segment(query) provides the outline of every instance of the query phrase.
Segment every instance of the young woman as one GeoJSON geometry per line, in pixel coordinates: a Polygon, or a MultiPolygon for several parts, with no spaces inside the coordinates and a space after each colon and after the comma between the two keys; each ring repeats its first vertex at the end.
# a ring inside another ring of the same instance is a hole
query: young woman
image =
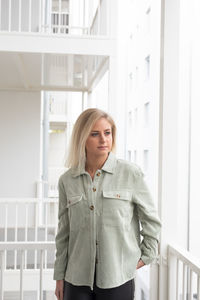
{"type": "Polygon", "coordinates": [[[152,262],[157,254],[157,247],[160,228],[160,221],[157,215],[151,196],[143,178],[143,173],[138,165],[115,157],[114,153],[116,144],[116,127],[114,121],[107,113],[97,109],[87,109],[80,115],[75,124],[72,135],[67,165],[69,169],[59,178],[59,217],[58,232],[56,238],[56,257],[54,269],[54,278],[56,282],[56,295],[58,300],[132,300],[134,295],[134,279],[137,269],[152,262]]]}

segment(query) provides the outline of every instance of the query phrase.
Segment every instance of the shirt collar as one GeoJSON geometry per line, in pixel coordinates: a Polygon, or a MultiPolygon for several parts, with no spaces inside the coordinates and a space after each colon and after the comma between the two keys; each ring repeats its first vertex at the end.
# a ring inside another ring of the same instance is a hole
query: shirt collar
{"type": "MultiPolygon", "coordinates": [[[[115,172],[114,171],[116,166],[116,161],[117,161],[114,153],[112,152],[110,152],[107,159],[102,167],[102,170],[106,172],[111,173],[111,174],[115,172]]],[[[85,167],[82,168],[78,170],[78,168],[73,168],[72,171],[72,176],[75,177],[79,176],[83,174],[86,174],[85,167]]]]}
{"type": "Polygon", "coordinates": [[[116,166],[116,161],[117,161],[115,156],[113,152],[110,152],[107,159],[102,167],[102,170],[109,173],[114,173],[114,170],[116,166]]]}

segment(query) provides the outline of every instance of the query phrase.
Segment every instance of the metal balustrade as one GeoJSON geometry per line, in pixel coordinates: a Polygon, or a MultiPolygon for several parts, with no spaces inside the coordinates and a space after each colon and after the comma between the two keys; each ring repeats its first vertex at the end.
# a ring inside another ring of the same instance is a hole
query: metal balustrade
{"type": "Polygon", "coordinates": [[[169,268],[168,273],[168,300],[200,300],[200,262],[193,257],[190,252],[184,250],[176,246],[168,245],[168,264],[169,268]]]}
{"type": "Polygon", "coordinates": [[[83,0],[75,1],[71,0],[67,1],[57,0],[52,1],[40,0],[26,0],[28,1],[18,0],[14,1],[8,0],[0,0],[0,32],[24,33],[55,34],[87,35],[100,35],[109,36],[110,11],[111,13],[110,5],[110,0],[83,0]]]}
{"type": "Polygon", "coordinates": [[[45,280],[45,282],[50,282],[48,289],[53,290],[54,288],[54,283],[52,279],[53,271],[53,266],[55,255],[55,242],[54,242],[57,229],[58,202],[58,198],[26,198],[22,199],[14,198],[0,198],[0,265],[1,269],[0,294],[0,300],[4,299],[4,291],[8,291],[9,287],[6,285],[5,278],[9,278],[14,276],[15,280],[19,280],[18,288],[12,284],[9,290],[20,291],[20,300],[23,299],[24,291],[24,280],[27,275],[32,277],[36,276],[39,286],[33,282],[33,286],[28,287],[31,290],[36,290],[38,294],[37,299],[43,299],[43,275],[51,278],[51,280],[45,280]]]}
{"type": "MultiPolygon", "coordinates": [[[[50,241],[54,241],[57,229],[58,202],[58,198],[47,199],[31,198],[19,199],[8,198],[4,199],[0,199],[0,242],[11,242],[15,243],[20,241],[29,242],[36,242],[40,241],[45,242],[50,241]]],[[[17,269],[17,253],[18,252],[14,251],[14,257],[13,262],[9,264],[9,268],[17,269]]],[[[29,264],[34,265],[34,269],[36,269],[37,263],[37,254],[35,251],[34,258],[34,262],[30,262],[29,264]]],[[[27,268],[27,253],[25,253],[25,268],[27,268]]],[[[45,252],[45,265],[47,265],[47,255],[45,252]]],[[[7,250],[5,253],[5,262],[7,259],[7,250]]],[[[10,258],[11,260],[11,253],[10,258]]]]}
{"type": "Polygon", "coordinates": [[[55,252],[55,242],[4,242],[0,244],[0,266],[1,270],[0,293],[0,300],[4,300],[4,294],[6,290],[13,290],[20,292],[20,300],[24,300],[24,290],[36,290],[37,294],[37,299],[43,300],[43,291],[47,289],[54,291],[55,287],[55,284],[53,280],[53,268],[47,268],[45,265],[45,254],[47,251],[51,251],[55,252]],[[29,250],[36,251],[40,251],[39,267],[34,270],[27,270],[25,267],[25,255],[29,250]],[[19,268],[17,271],[11,270],[6,269],[6,260],[5,253],[8,251],[18,251],[20,254],[20,263],[19,268]],[[5,277],[8,282],[10,278],[13,278],[13,271],[15,276],[15,285],[13,281],[10,285],[6,285],[5,277]],[[27,275],[30,279],[30,274],[32,278],[29,282],[28,287],[24,285],[27,275]],[[34,278],[38,279],[35,281],[32,279],[34,278]],[[19,287],[16,289],[16,285],[19,287]]]}

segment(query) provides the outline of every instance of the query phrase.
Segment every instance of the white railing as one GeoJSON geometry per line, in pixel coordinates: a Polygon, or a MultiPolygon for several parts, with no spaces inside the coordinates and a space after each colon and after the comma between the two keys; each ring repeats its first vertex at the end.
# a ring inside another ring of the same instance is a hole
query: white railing
{"type": "Polygon", "coordinates": [[[0,265],[1,269],[0,294],[0,300],[4,299],[4,292],[20,291],[20,300],[23,299],[24,292],[25,290],[36,291],[38,295],[37,299],[43,299],[43,291],[53,291],[54,285],[52,278],[55,253],[55,237],[57,229],[58,202],[58,198],[0,198],[0,265]],[[8,284],[9,280],[13,280],[12,284],[8,284]],[[45,279],[43,288],[43,274],[45,279]]]}
{"type": "Polygon", "coordinates": [[[45,265],[45,254],[50,251],[55,253],[55,242],[4,242],[0,244],[0,266],[1,270],[0,293],[0,300],[4,300],[4,293],[10,291],[14,291],[20,295],[19,300],[24,300],[24,291],[36,291],[37,295],[36,299],[43,300],[43,291],[51,291],[53,292],[55,288],[55,284],[53,280],[53,267],[49,268],[45,265]],[[19,264],[17,270],[8,270],[6,262],[6,251],[17,251],[19,254],[19,264]],[[28,251],[39,251],[40,255],[37,268],[28,270],[26,267],[25,256],[28,251]]]}
{"type": "Polygon", "coordinates": [[[168,279],[168,300],[200,300],[200,261],[193,257],[190,252],[177,248],[179,247],[168,245],[168,262],[169,266],[168,279]]]}
{"type": "MultiPolygon", "coordinates": [[[[28,198],[22,199],[8,198],[4,199],[0,198],[0,242],[9,242],[13,243],[22,242],[22,241],[26,243],[43,241],[42,242],[54,241],[57,229],[58,202],[57,198],[48,199],[28,198]]],[[[6,250],[5,253],[5,263],[7,267],[16,271],[19,264],[19,261],[16,250],[11,253],[6,250]]],[[[30,267],[33,269],[37,269],[37,263],[38,254],[36,250],[33,254],[25,252],[25,269],[28,269],[30,267]]],[[[49,263],[51,263],[51,261],[48,262],[47,253],[45,251],[45,267],[49,263]]]]}
{"type": "Polygon", "coordinates": [[[19,0],[14,1],[8,0],[0,0],[0,32],[33,33],[61,34],[84,35],[109,35],[110,19],[110,0],[82,0],[76,1],[70,0],[65,2],[67,4],[64,7],[64,1],[60,0],[55,1],[37,0],[29,0],[25,1],[19,0]]]}
{"type": "Polygon", "coordinates": [[[43,229],[44,233],[43,241],[47,241],[48,229],[54,230],[55,233],[57,226],[58,204],[58,199],[56,198],[0,198],[0,241],[18,241],[18,240],[27,242],[28,241],[38,241],[38,229],[43,229]],[[12,233],[10,233],[10,238],[8,235],[10,230],[12,230],[12,233]],[[2,239],[1,234],[3,237],[2,239]]]}

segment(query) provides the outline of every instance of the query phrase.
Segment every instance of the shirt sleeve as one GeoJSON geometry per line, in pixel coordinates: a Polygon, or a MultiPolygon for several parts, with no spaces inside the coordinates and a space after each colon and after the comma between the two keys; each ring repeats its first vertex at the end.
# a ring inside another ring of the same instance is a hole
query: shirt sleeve
{"type": "Polygon", "coordinates": [[[150,264],[157,256],[158,249],[158,245],[161,223],[159,218],[151,195],[146,183],[144,179],[144,174],[139,167],[140,170],[137,176],[135,184],[135,188],[134,201],[137,206],[138,218],[141,225],[141,229],[140,234],[143,238],[140,244],[141,253],[141,257],[142,261],[146,264],[150,264]]]}
{"type": "Polygon", "coordinates": [[[56,245],[56,257],[54,265],[54,277],[53,275],[54,280],[60,280],[64,279],[67,263],[68,248],[69,234],[69,220],[67,210],[67,199],[62,180],[62,177],[60,177],[58,185],[59,197],[58,219],[58,229],[57,234],[55,239],[56,245]]]}

